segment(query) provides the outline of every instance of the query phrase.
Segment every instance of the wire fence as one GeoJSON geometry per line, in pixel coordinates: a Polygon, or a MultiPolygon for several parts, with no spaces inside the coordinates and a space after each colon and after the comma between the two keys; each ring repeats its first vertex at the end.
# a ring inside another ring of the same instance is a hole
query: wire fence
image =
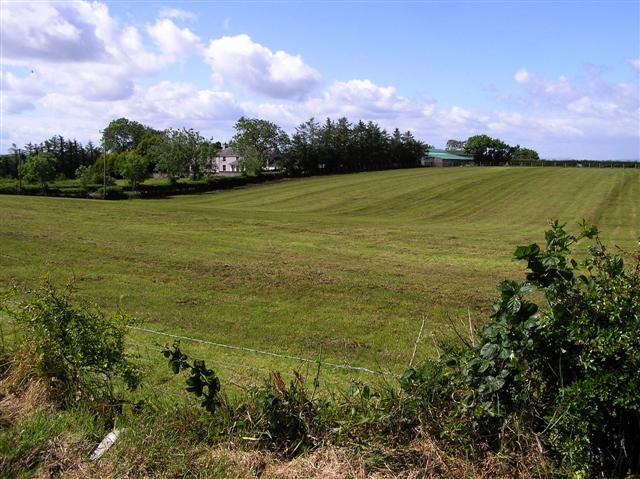
{"type": "Polygon", "coordinates": [[[380,380],[387,384],[390,378],[394,384],[398,375],[390,371],[377,370],[344,363],[340,364],[321,360],[222,343],[136,326],[128,326],[132,333],[127,338],[127,349],[135,354],[145,370],[145,391],[140,393],[147,398],[150,390],[152,396],[178,399],[182,400],[189,396],[184,394],[184,379],[171,373],[162,352],[166,349],[166,343],[155,342],[152,338],[168,338],[192,342],[194,347],[183,350],[192,358],[206,361],[207,366],[213,368],[227,387],[226,392],[233,396],[265,382],[276,372],[284,378],[291,380],[302,378],[313,378],[314,389],[318,394],[331,396],[345,394],[354,382],[361,382],[360,376],[364,374],[375,381],[380,380]],[[261,355],[264,359],[252,357],[261,355]]]}
{"type": "MultiPolygon", "coordinates": [[[[129,335],[127,342],[128,347],[136,352],[140,359],[154,368],[162,363],[162,344],[149,338],[167,338],[194,343],[198,347],[189,355],[197,359],[203,359],[219,368],[234,372],[236,377],[249,377],[254,380],[263,379],[276,370],[284,376],[294,376],[294,374],[286,371],[301,371],[306,367],[308,371],[317,367],[322,368],[323,382],[337,385],[360,375],[374,376],[381,378],[397,378],[401,376],[395,372],[381,368],[377,369],[343,362],[324,361],[321,356],[316,359],[220,342],[132,325],[126,326],[134,335],[129,335]],[[260,356],[264,360],[247,360],[248,356],[260,356]],[[332,373],[342,373],[336,376],[332,373]]],[[[19,343],[23,332],[15,323],[4,318],[0,318],[0,351],[4,352],[19,343]]]]}
{"type": "MultiPolygon", "coordinates": [[[[315,365],[334,370],[341,370],[372,375],[399,377],[396,373],[386,370],[378,370],[346,363],[338,363],[292,355],[279,353],[241,346],[222,343],[192,337],[154,330],[147,328],[129,325],[128,328],[132,330],[161,337],[165,337],[180,340],[190,341],[207,347],[223,349],[245,353],[292,361],[302,364],[315,365]]],[[[254,368],[252,369],[267,371],[263,368],[254,368]]]]}

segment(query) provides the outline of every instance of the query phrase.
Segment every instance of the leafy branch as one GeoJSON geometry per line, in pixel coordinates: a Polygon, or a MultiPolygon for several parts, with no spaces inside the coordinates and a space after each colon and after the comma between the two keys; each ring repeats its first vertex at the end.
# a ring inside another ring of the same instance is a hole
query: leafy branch
{"type": "Polygon", "coordinates": [[[204,360],[196,359],[190,360],[188,356],[181,351],[179,342],[175,342],[171,347],[165,347],[162,352],[174,374],[178,374],[183,371],[189,371],[189,376],[186,380],[186,391],[195,394],[198,398],[202,398],[201,406],[209,412],[213,414],[221,403],[219,395],[221,388],[220,380],[212,369],[207,368],[204,360]]]}

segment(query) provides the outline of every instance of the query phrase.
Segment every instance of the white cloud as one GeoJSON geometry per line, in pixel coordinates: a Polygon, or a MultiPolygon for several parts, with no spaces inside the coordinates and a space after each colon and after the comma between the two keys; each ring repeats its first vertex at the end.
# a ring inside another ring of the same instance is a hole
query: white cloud
{"type": "Polygon", "coordinates": [[[255,42],[247,34],[230,37],[224,37],[211,41],[205,52],[205,58],[215,72],[222,74],[225,78],[230,79],[252,92],[274,98],[300,100],[308,96],[321,82],[321,76],[319,72],[304,63],[300,55],[293,55],[283,51],[273,52],[269,49],[255,42]]]}
{"type": "Polygon", "coordinates": [[[161,18],[172,18],[180,20],[187,20],[192,21],[198,19],[194,13],[182,9],[176,8],[162,8],[159,12],[158,16],[161,18]]]}
{"type": "Polygon", "coordinates": [[[183,58],[196,51],[201,48],[200,38],[187,28],[179,29],[171,19],[156,19],[155,24],[147,26],[147,31],[164,54],[173,59],[183,58]]]}
{"type": "Polygon", "coordinates": [[[285,127],[291,129],[313,116],[320,119],[326,117],[336,118],[345,116],[352,121],[357,121],[361,119],[367,121],[376,121],[389,128],[398,126],[397,122],[410,122],[421,116],[421,106],[397,94],[395,88],[390,86],[379,86],[368,80],[355,79],[345,82],[335,82],[326,90],[320,94],[296,103],[284,103],[244,102],[243,106],[251,115],[264,118],[276,122],[285,127]]]}
{"type": "Polygon", "coordinates": [[[0,90],[5,90],[28,96],[39,97],[44,95],[44,87],[41,81],[35,73],[32,73],[24,77],[19,77],[10,72],[6,72],[0,71],[0,90]]]}
{"type": "Polygon", "coordinates": [[[37,2],[1,2],[0,7],[0,27],[3,32],[3,59],[40,59],[49,62],[60,62],[71,61],[78,62],[104,59],[107,54],[104,42],[96,34],[95,25],[79,14],[74,4],[53,4],[37,2]]]}
{"type": "Polygon", "coordinates": [[[607,116],[617,113],[619,109],[616,103],[609,101],[597,101],[587,96],[584,96],[579,99],[571,102],[567,105],[567,109],[573,112],[583,114],[591,114],[607,116]]]}
{"type": "Polygon", "coordinates": [[[231,94],[226,92],[207,90],[198,90],[194,85],[187,83],[177,83],[164,81],[149,88],[144,97],[144,103],[160,116],[166,116],[178,120],[196,121],[205,120],[220,122],[234,123],[245,111],[238,105],[231,94]]]}
{"type": "Polygon", "coordinates": [[[462,124],[466,123],[473,119],[476,115],[470,111],[458,106],[453,106],[446,114],[446,118],[450,121],[455,123],[462,124]]]}
{"type": "Polygon", "coordinates": [[[525,84],[529,79],[529,72],[525,69],[519,69],[514,76],[515,81],[520,84],[525,84]]]}
{"type": "Polygon", "coordinates": [[[45,95],[45,91],[44,86],[36,74],[33,72],[24,77],[20,77],[10,72],[6,72],[0,71],[0,86],[1,96],[0,105],[2,113],[10,113],[17,114],[29,110],[35,109],[35,101],[45,95]]]}
{"type": "Polygon", "coordinates": [[[514,79],[527,93],[532,98],[541,103],[550,104],[555,104],[562,103],[576,99],[579,95],[571,83],[566,76],[562,75],[555,79],[548,78],[531,72],[523,68],[515,72],[514,79]]]}
{"type": "Polygon", "coordinates": [[[360,116],[368,119],[387,118],[405,114],[418,114],[417,108],[408,99],[398,95],[395,88],[391,86],[379,86],[367,79],[356,79],[345,82],[334,82],[321,97],[315,98],[308,102],[307,109],[325,114],[340,116],[344,115],[352,117],[360,116]]]}
{"type": "Polygon", "coordinates": [[[295,105],[282,104],[248,105],[247,110],[260,114],[291,128],[309,117],[346,116],[352,121],[362,119],[376,121],[388,129],[398,127],[411,130],[419,137],[430,143],[442,146],[450,138],[466,138],[472,135],[485,133],[499,137],[509,143],[534,147],[547,157],[581,157],[611,158],[619,145],[636,145],[636,153],[627,153],[628,157],[640,155],[639,147],[640,105],[638,98],[638,89],[629,84],[608,82],[597,72],[591,72],[578,82],[561,75],[556,79],[549,79],[523,69],[514,74],[514,80],[523,88],[525,95],[516,105],[506,110],[481,110],[456,105],[449,107],[441,107],[432,99],[413,101],[399,95],[392,86],[381,87],[368,80],[354,80],[334,83],[322,94],[295,105]],[[599,145],[597,150],[587,146],[597,139],[599,145]]]}
{"type": "Polygon", "coordinates": [[[0,140],[5,151],[12,143],[23,144],[29,141],[40,141],[55,134],[61,134],[84,142],[91,140],[95,142],[99,141],[100,131],[110,120],[124,116],[159,129],[172,128],[196,128],[206,136],[211,136],[217,140],[224,141],[230,138],[232,126],[239,117],[247,113],[234,99],[231,93],[200,89],[191,84],[163,81],[146,88],[136,87],[129,98],[122,100],[87,102],[82,95],[66,93],[51,92],[39,101],[45,112],[36,118],[31,115],[6,115],[3,129],[12,134],[0,140]],[[66,118],[62,123],[60,117],[66,118]]]}
{"type": "Polygon", "coordinates": [[[9,95],[5,90],[0,93],[0,113],[18,114],[26,111],[35,109],[34,102],[30,98],[20,95],[9,95]]]}
{"type": "Polygon", "coordinates": [[[636,58],[634,59],[629,59],[627,60],[629,65],[635,70],[640,72],[640,58],[636,58]]]}
{"type": "Polygon", "coordinates": [[[34,2],[30,3],[2,2],[1,26],[3,31],[3,45],[5,54],[1,60],[3,64],[22,66],[38,72],[43,82],[58,91],[81,95],[88,100],[118,100],[129,97],[133,91],[133,76],[155,74],[176,60],[177,54],[184,52],[193,35],[187,28],[171,30],[171,26],[159,25],[158,30],[166,34],[167,40],[161,46],[164,50],[162,56],[152,52],[146,45],[138,30],[130,25],[121,26],[109,13],[108,7],[101,3],[78,2],[60,3],[34,2]]]}

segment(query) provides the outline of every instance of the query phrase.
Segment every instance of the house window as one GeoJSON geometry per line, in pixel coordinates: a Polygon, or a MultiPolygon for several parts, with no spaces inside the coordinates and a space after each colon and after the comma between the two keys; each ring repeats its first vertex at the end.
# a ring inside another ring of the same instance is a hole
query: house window
{"type": "Polygon", "coordinates": [[[226,165],[223,165],[223,171],[226,171],[226,165]]]}

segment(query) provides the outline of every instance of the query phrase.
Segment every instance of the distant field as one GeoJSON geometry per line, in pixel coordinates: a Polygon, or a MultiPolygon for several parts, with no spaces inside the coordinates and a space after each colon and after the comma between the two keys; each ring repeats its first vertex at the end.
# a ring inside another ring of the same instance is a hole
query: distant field
{"type": "MultiPolygon", "coordinates": [[[[506,277],[522,277],[523,265],[511,262],[511,254],[517,245],[541,240],[547,218],[556,217],[573,224],[585,216],[599,226],[607,243],[631,248],[640,234],[640,171],[616,169],[506,168],[456,168],[403,170],[292,180],[237,190],[159,200],[101,201],[15,196],[0,196],[0,287],[16,282],[30,285],[45,274],[58,284],[74,279],[81,295],[111,309],[118,307],[141,318],[147,327],[231,344],[328,360],[401,370],[409,360],[423,314],[428,318],[419,354],[428,354],[434,348],[430,335],[448,334],[450,321],[460,325],[469,312],[476,323],[485,320],[496,297],[495,283],[506,277]]],[[[221,352],[223,360],[270,368],[271,364],[260,356],[248,358],[221,352]]],[[[167,341],[140,334],[135,339],[143,343],[167,341]]]]}

